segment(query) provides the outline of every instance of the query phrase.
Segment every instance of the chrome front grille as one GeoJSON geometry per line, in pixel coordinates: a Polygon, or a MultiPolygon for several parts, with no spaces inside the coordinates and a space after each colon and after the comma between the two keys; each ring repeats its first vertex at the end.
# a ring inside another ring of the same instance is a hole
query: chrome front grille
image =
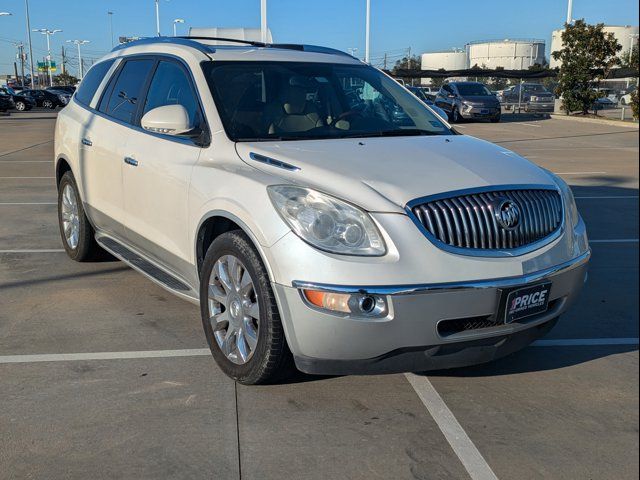
{"type": "Polygon", "coordinates": [[[560,194],[555,190],[539,188],[509,189],[492,191],[454,192],[449,196],[441,196],[419,200],[410,203],[408,208],[430,238],[452,248],[484,250],[484,251],[517,249],[529,246],[542,240],[558,231],[562,225],[563,213],[563,206],[560,194]],[[514,218],[518,218],[513,226],[514,218]],[[505,215],[501,217],[503,210],[505,215]]]}

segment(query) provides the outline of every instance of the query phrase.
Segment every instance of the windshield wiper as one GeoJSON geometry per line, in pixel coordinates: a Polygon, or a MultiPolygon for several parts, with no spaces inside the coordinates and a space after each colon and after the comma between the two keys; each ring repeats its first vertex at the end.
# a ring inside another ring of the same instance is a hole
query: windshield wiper
{"type": "Polygon", "coordinates": [[[338,138],[357,138],[380,137],[405,136],[419,136],[440,135],[440,132],[426,130],[420,129],[396,129],[392,130],[386,130],[367,132],[362,132],[342,135],[338,138]]]}

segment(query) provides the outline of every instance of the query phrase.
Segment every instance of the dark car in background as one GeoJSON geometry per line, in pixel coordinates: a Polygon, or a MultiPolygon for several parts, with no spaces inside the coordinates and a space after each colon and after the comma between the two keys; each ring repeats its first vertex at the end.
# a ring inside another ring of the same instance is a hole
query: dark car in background
{"type": "Polygon", "coordinates": [[[65,92],[71,95],[76,92],[76,87],[74,86],[64,85],[66,86],[56,86],[46,87],[46,90],[51,91],[60,91],[65,92]]]}
{"type": "Polygon", "coordinates": [[[14,102],[11,96],[3,93],[0,90],[0,112],[5,112],[10,109],[13,109],[15,106],[14,102]]]}
{"type": "Polygon", "coordinates": [[[20,96],[24,95],[32,98],[36,102],[37,106],[53,109],[57,107],[63,107],[67,105],[71,97],[70,93],[58,90],[34,90],[31,89],[25,90],[17,94],[20,96]]]}
{"type": "Polygon", "coordinates": [[[525,112],[538,113],[553,113],[555,108],[555,95],[544,87],[544,85],[535,83],[521,83],[504,90],[500,100],[506,109],[512,109],[519,105],[523,108],[525,112]]]}
{"type": "Polygon", "coordinates": [[[15,109],[19,111],[26,111],[31,109],[36,106],[36,102],[30,97],[25,95],[21,95],[10,87],[0,87],[0,94],[7,95],[11,97],[14,103],[15,109]]]}
{"type": "Polygon", "coordinates": [[[487,119],[493,122],[499,122],[501,115],[501,107],[498,98],[483,84],[479,82],[450,82],[442,86],[435,99],[435,104],[440,108],[446,112],[450,120],[454,123],[458,122],[464,119],[487,119]]]}
{"type": "Polygon", "coordinates": [[[425,92],[424,88],[420,87],[410,86],[406,88],[427,105],[434,111],[444,119],[447,119],[447,114],[440,108],[436,106],[433,100],[430,95],[425,92]]]}

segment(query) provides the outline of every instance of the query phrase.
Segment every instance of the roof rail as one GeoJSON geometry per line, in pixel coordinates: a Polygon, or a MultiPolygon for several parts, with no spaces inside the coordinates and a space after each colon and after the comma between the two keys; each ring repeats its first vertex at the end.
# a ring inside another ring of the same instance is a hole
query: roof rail
{"type": "Polygon", "coordinates": [[[211,53],[215,52],[215,46],[211,45],[205,45],[197,40],[209,40],[250,45],[257,47],[283,49],[294,50],[315,53],[346,56],[355,59],[353,56],[343,51],[327,47],[304,44],[280,44],[274,43],[270,44],[256,41],[219,37],[199,36],[177,36],[173,37],[149,37],[118,45],[111,50],[116,51],[130,46],[151,44],[158,43],[178,44],[195,48],[205,53],[211,53]]]}
{"type": "Polygon", "coordinates": [[[195,48],[204,53],[207,54],[215,52],[215,48],[206,45],[198,41],[190,40],[186,37],[147,37],[117,45],[110,51],[114,52],[131,46],[146,45],[161,43],[166,44],[178,44],[195,48]]]}

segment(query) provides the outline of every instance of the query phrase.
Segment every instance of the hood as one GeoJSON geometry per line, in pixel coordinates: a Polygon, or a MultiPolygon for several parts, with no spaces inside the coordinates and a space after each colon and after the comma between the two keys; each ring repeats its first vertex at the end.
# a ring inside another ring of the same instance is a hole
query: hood
{"type": "Polygon", "coordinates": [[[461,96],[460,98],[462,102],[467,102],[476,104],[480,104],[490,106],[494,106],[499,104],[499,100],[494,96],[461,96]]]}
{"type": "Polygon", "coordinates": [[[241,159],[251,166],[280,177],[291,183],[325,192],[358,205],[367,211],[392,212],[403,212],[406,204],[416,198],[462,189],[500,185],[544,184],[556,188],[554,181],[545,171],[515,153],[488,142],[464,135],[430,136],[267,142],[244,142],[235,144],[241,159]],[[299,167],[294,172],[251,159],[251,152],[299,167]]]}

